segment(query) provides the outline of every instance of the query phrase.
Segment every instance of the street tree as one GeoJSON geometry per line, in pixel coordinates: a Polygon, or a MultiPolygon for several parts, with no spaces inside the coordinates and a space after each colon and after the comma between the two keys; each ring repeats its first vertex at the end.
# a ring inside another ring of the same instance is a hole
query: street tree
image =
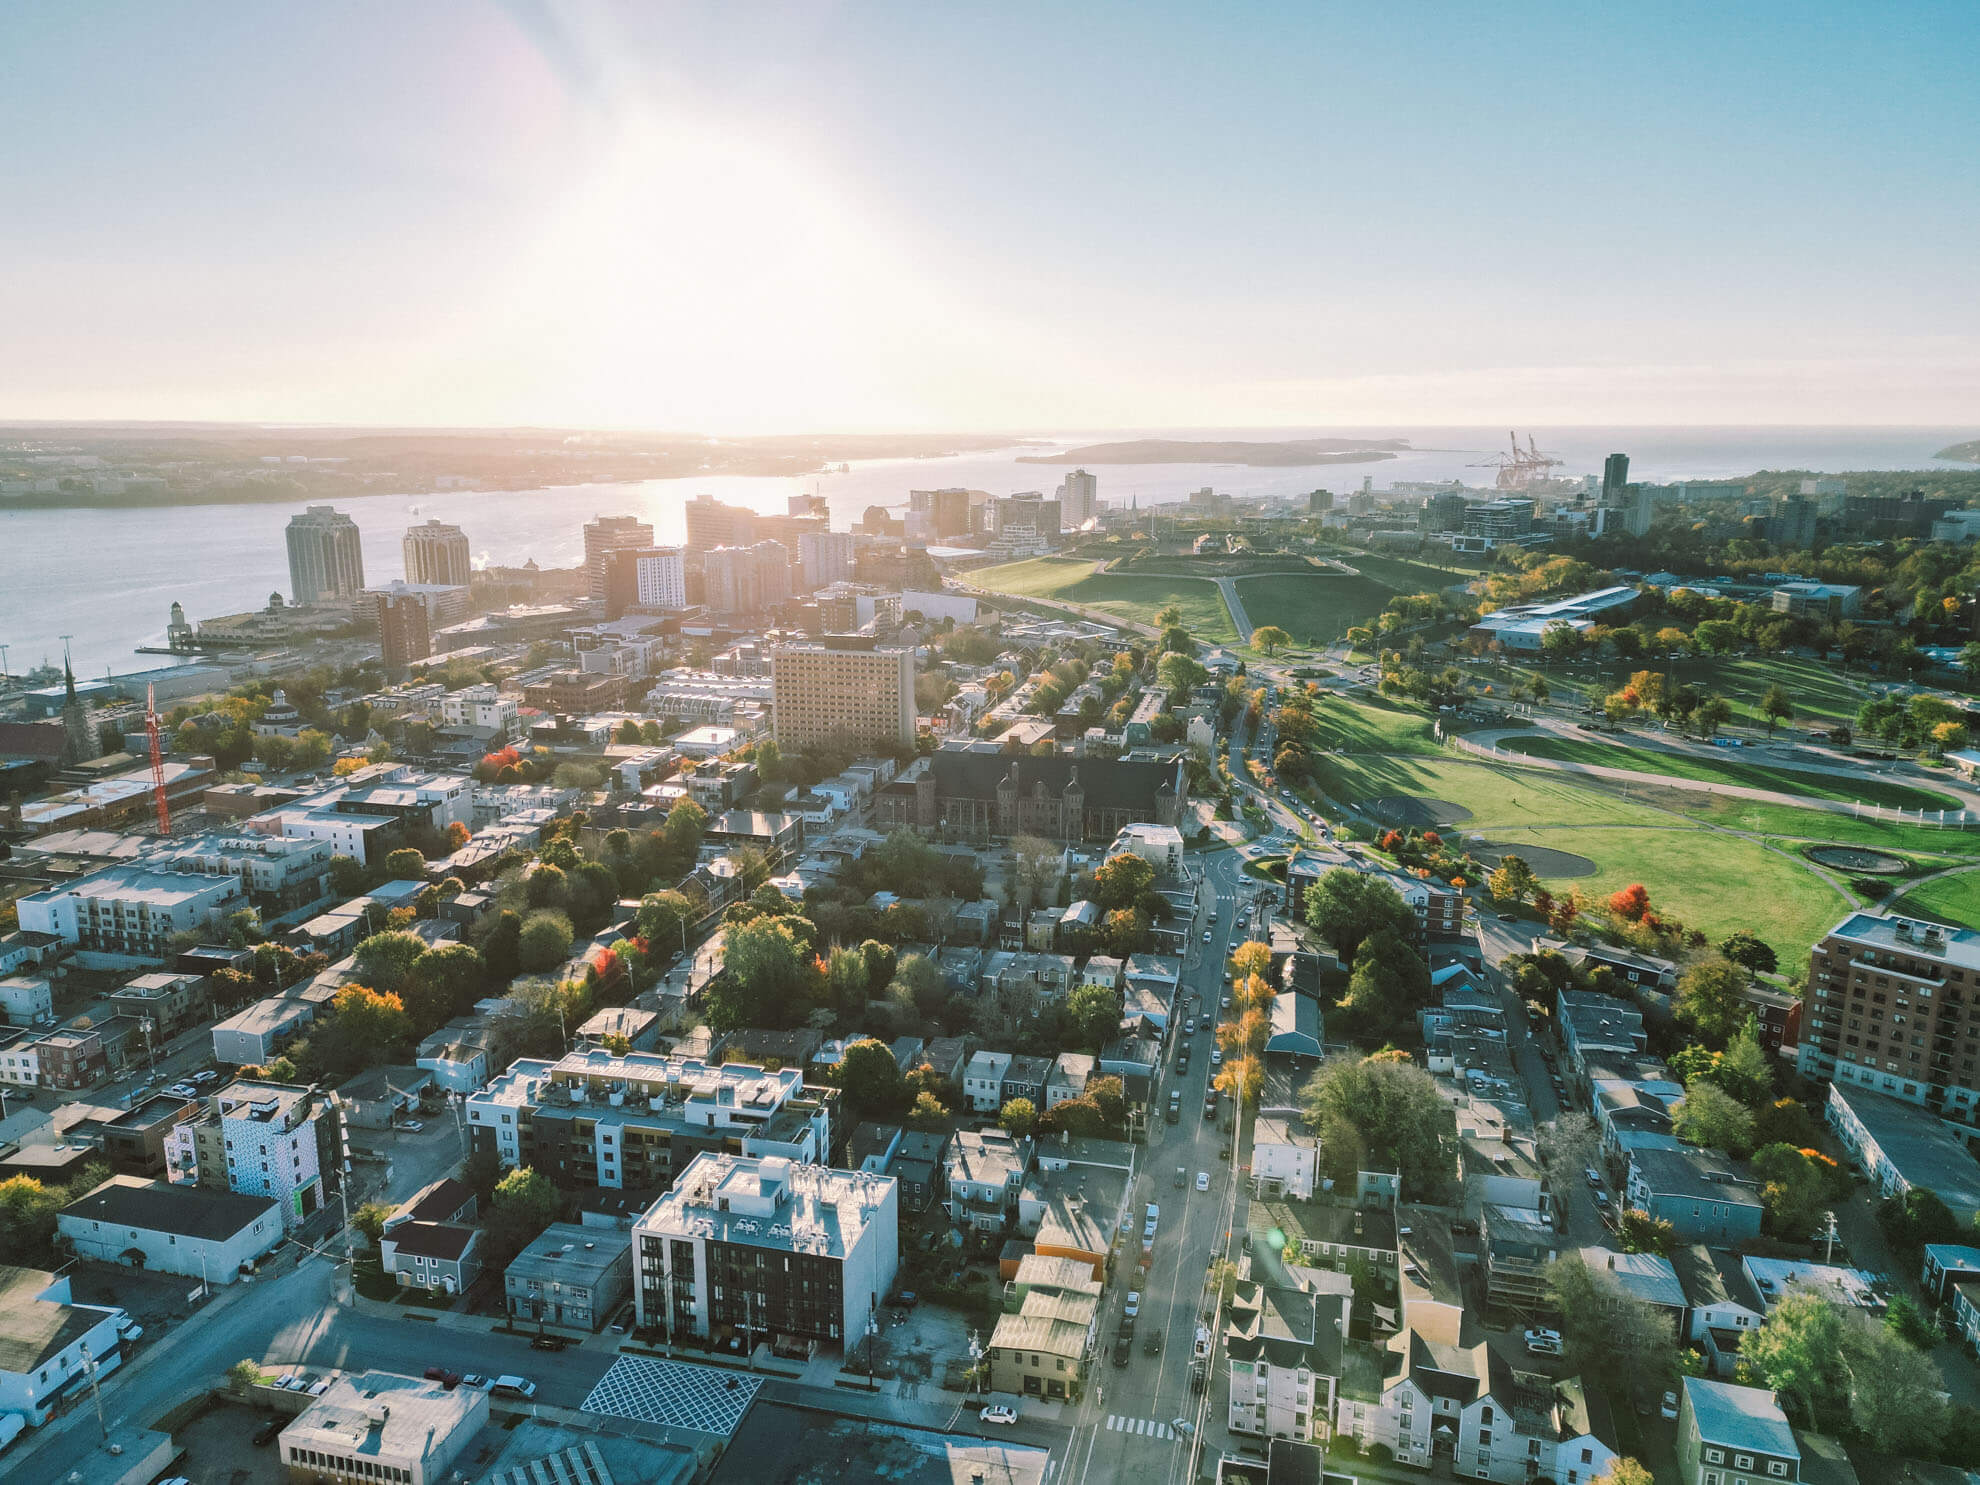
{"type": "Polygon", "coordinates": [[[1687,969],[1678,981],[1675,1011],[1679,1019],[1692,1026],[1711,1046],[1725,1046],[1752,1012],[1743,995],[1748,981],[1746,972],[1728,959],[1714,956],[1687,969]]]}
{"type": "Polygon", "coordinates": [[[1030,1137],[1037,1128],[1038,1112],[1032,1100],[1021,1097],[1014,1097],[1004,1102],[999,1117],[1000,1126],[1013,1137],[1021,1139],[1030,1137]]]}
{"type": "Polygon", "coordinates": [[[898,1115],[907,1105],[905,1082],[891,1050],[885,1043],[873,1038],[867,1038],[854,1043],[846,1049],[839,1068],[839,1086],[849,1109],[864,1117],[898,1115]]]}
{"type": "Polygon", "coordinates": [[[1362,1169],[1400,1170],[1404,1192],[1420,1198],[1440,1195],[1455,1173],[1456,1135],[1452,1111],[1429,1074],[1410,1062],[1348,1054],[1327,1058],[1301,1091],[1302,1108],[1321,1136],[1321,1148],[1333,1175],[1350,1180],[1362,1169]]]}
{"type": "Polygon", "coordinates": [[[1232,951],[1230,963],[1234,979],[1243,979],[1256,976],[1262,978],[1269,973],[1271,962],[1271,950],[1269,944],[1254,940],[1248,940],[1232,951]]]}
{"type": "Polygon", "coordinates": [[[1590,1268],[1577,1254],[1556,1260],[1547,1268],[1548,1291],[1560,1316],[1564,1348],[1571,1364],[1615,1394],[1641,1400],[1657,1398],[1677,1375],[1679,1362],[1669,1316],[1625,1291],[1607,1272],[1590,1268]]]}
{"type": "Polygon", "coordinates": [[[396,992],[403,986],[413,965],[427,950],[426,941],[411,932],[396,931],[375,934],[361,941],[356,947],[352,968],[355,976],[362,982],[382,991],[396,992]]]}
{"type": "Polygon", "coordinates": [[[1679,1139],[1691,1144],[1717,1149],[1737,1158],[1752,1150],[1754,1119],[1751,1111],[1714,1083],[1698,1078],[1687,1088],[1685,1097],[1677,1104],[1673,1114],[1672,1131],[1679,1139]]]}
{"type": "Polygon", "coordinates": [[[1096,1053],[1118,1032],[1120,1021],[1120,997],[1111,987],[1099,984],[1083,984],[1074,989],[1066,1000],[1065,1023],[1068,1039],[1087,1052],[1096,1053]]]}
{"type": "Polygon", "coordinates": [[[1524,905],[1540,887],[1539,880],[1525,859],[1509,854],[1502,857],[1499,866],[1488,875],[1487,887],[1496,902],[1524,905]]]}
{"type": "Polygon", "coordinates": [[[522,1166],[508,1172],[495,1183],[489,1206],[487,1228],[492,1250],[505,1262],[523,1249],[557,1219],[562,1207],[562,1198],[548,1178],[532,1167],[522,1166]]]}
{"type": "Polygon", "coordinates": [[[1417,926],[1414,912],[1390,884],[1374,876],[1343,869],[1327,873],[1321,880],[1305,890],[1308,924],[1326,939],[1342,964],[1352,964],[1362,941],[1385,928],[1405,938],[1413,936],[1417,926]]]}

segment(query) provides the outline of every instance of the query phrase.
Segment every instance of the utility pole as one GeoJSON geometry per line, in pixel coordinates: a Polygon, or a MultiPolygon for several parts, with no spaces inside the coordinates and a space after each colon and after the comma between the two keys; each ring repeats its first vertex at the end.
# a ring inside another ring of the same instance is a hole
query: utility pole
{"type": "Polygon", "coordinates": [[[102,1439],[107,1443],[108,1439],[108,1427],[104,1417],[98,1382],[98,1370],[96,1362],[87,1343],[80,1344],[79,1351],[84,1363],[102,1439]]]}
{"type": "Polygon", "coordinates": [[[1825,1250],[1824,1260],[1825,1264],[1832,1262],[1834,1246],[1838,1238],[1837,1224],[1834,1210],[1825,1212],[1825,1228],[1824,1232],[1825,1250]]]}

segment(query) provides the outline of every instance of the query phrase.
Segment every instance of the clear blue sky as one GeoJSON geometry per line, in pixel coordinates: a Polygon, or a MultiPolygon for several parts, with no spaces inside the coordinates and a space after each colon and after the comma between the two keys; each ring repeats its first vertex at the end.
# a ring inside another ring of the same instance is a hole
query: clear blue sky
{"type": "Polygon", "coordinates": [[[1979,5],[1952,4],[1430,5],[509,3],[146,4],[7,5],[0,19],[0,417],[240,418],[472,424],[528,422],[709,429],[1724,422],[1959,422],[1980,418],[1979,5]]]}

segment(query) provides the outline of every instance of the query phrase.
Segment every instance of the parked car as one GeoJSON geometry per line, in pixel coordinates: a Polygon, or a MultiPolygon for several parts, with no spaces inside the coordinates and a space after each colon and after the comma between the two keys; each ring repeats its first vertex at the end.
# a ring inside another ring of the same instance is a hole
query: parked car
{"type": "Polygon", "coordinates": [[[1116,1336],[1112,1349],[1111,1358],[1114,1367],[1124,1367],[1128,1365],[1132,1355],[1131,1332],[1124,1330],[1116,1336]]]}
{"type": "Polygon", "coordinates": [[[536,1385],[533,1381],[511,1374],[507,1374],[497,1377],[491,1385],[491,1392],[501,1395],[518,1397],[529,1399],[535,1397],[536,1385]]]}
{"type": "Polygon", "coordinates": [[[1186,1181],[1186,1168],[1179,1165],[1176,1169],[1173,1184],[1176,1189],[1184,1189],[1186,1181]]]}
{"type": "Polygon", "coordinates": [[[1524,1339],[1527,1350],[1536,1354],[1555,1355],[1562,1354],[1562,1338],[1559,1332],[1549,1328],[1528,1328],[1524,1333],[1524,1339]]]}
{"type": "Polygon", "coordinates": [[[259,1427],[251,1438],[251,1442],[254,1447],[265,1447],[274,1440],[284,1427],[287,1420],[279,1415],[268,1419],[259,1427]]]}
{"type": "Polygon", "coordinates": [[[486,1375],[469,1373],[463,1377],[462,1385],[478,1390],[487,1388],[490,1384],[490,1380],[486,1375]]]}
{"type": "Polygon", "coordinates": [[[219,1074],[210,1068],[194,1074],[190,1080],[194,1085],[203,1086],[217,1080],[219,1074]]]}
{"type": "Polygon", "coordinates": [[[567,1338],[547,1333],[541,1333],[532,1337],[529,1344],[531,1349],[550,1352],[560,1352],[567,1348],[570,1343],[567,1338]]]}
{"type": "Polygon", "coordinates": [[[417,1133],[422,1131],[424,1127],[423,1122],[417,1119],[405,1119],[398,1122],[396,1127],[402,1131],[417,1133]]]}
{"type": "Polygon", "coordinates": [[[1221,1048],[1213,1048],[1210,1055],[1210,1061],[1213,1066],[1221,1065],[1223,1058],[1223,1054],[1221,1048]]]}
{"type": "Polygon", "coordinates": [[[1123,1313],[1124,1318],[1131,1319],[1138,1315],[1141,1297],[1139,1291],[1129,1291],[1124,1304],[1123,1313]]]}
{"type": "Polygon", "coordinates": [[[1678,1394],[1673,1390],[1666,1390],[1663,1395],[1660,1408],[1660,1414],[1663,1419],[1674,1420],[1678,1417],[1678,1394]]]}
{"type": "Polygon", "coordinates": [[[1005,1405],[992,1405],[983,1408],[979,1415],[980,1422],[987,1424],[1014,1425],[1018,1420],[1018,1415],[1015,1409],[1005,1405]]]}
{"type": "Polygon", "coordinates": [[[1593,1168],[1584,1168],[1584,1176],[1587,1183],[1592,1189],[1599,1190],[1603,1184],[1603,1178],[1600,1172],[1593,1168]]]}
{"type": "Polygon", "coordinates": [[[182,1098],[192,1098],[197,1096],[198,1089],[193,1085],[185,1082],[179,1082],[167,1086],[164,1091],[169,1095],[182,1098]]]}

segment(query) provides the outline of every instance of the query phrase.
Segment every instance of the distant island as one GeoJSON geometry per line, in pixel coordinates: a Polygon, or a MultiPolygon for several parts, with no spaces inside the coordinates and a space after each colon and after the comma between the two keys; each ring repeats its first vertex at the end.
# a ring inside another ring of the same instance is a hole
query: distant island
{"type": "Polygon", "coordinates": [[[1980,438],[1952,445],[1939,451],[1934,457],[1938,459],[1976,463],[1980,463],[1980,438]]]}
{"type": "Polygon", "coordinates": [[[1211,441],[1202,442],[1150,439],[1097,444],[1046,455],[1020,455],[1017,463],[1057,465],[1108,465],[1194,463],[1281,467],[1369,462],[1391,459],[1411,447],[1407,439],[1359,440],[1323,438],[1272,442],[1211,441]]]}

